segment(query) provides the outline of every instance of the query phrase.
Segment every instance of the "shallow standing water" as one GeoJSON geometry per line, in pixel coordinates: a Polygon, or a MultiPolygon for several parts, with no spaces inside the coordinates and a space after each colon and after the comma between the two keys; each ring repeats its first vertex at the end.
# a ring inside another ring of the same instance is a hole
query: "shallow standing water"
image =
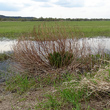
{"type": "Polygon", "coordinates": [[[11,51],[12,45],[17,41],[13,40],[7,39],[4,39],[0,40],[0,53],[11,51]]]}
{"type": "MultiPolygon", "coordinates": [[[[92,47],[98,48],[99,44],[101,47],[99,48],[103,48],[109,51],[110,51],[110,38],[102,37],[98,37],[94,38],[88,38],[82,39],[84,38],[80,39],[79,40],[80,44],[84,39],[87,43],[88,41],[89,46],[92,47]]],[[[5,39],[5,38],[1,40],[0,41],[0,53],[7,52],[12,50],[12,45],[16,43],[16,40],[5,39]]]]}
{"type": "MultiPolygon", "coordinates": [[[[6,77],[8,77],[12,74],[6,71],[8,71],[9,70],[10,60],[6,60],[4,61],[0,61],[0,83],[6,81],[4,80],[8,78],[6,77]]],[[[2,38],[1,40],[0,38],[0,53],[4,53],[5,51],[6,54],[10,54],[7,52],[11,52],[12,48],[12,45],[17,41],[8,39],[5,38],[2,38]]]]}
{"type": "MultiPolygon", "coordinates": [[[[88,42],[89,46],[92,47],[98,48],[99,44],[101,47],[99,48],[103,48],[110,51],[110,38],[102,37],[98,37],[94,38],[85,38],[86,42],[88,42]]],[[[16,43],[16,40],[5,39],[5,38],[1,40],[0,41],[0,53],[7,52],[12,50],[12,45],[16,43]]],[[[79,39],[80,44],[84,39],[82,38],[83,39],[79,39]]]]}
{"type": "Polygon", "coordinates": [[[106,50],[109,51],[110,51],[110,38],[100,37],[96,37],[98,38],[86,38],[89,43],[90,47],[94,47],[98,48],[102,49],[101,48],[106,50]]]}
{"type": "MultiPolygon", "coordinates": [[[[79,44],[83,43],[84,40],[87,42],[89,47],[94,48],[94,47],[97,48],[103,49],[106,51],[104,52],[110,53],[110,38],[102,37],[97,37],[95,38],[87,38],[83,39],[83,38],[78,40],[79,44]]],[[[0,53],[12,51],[12,45],[16,43],[16,40],[12,40],[4,38],[0,40],[0,53]]],[[[6,73],[8,66],[9,68],[9,64],[10,62],[9,61],[5,61],[1,62],[0,60],[0,74],[4,72],[5,73],[6,73]]],[[[67,41],[70,40],[69,38],[67,41]]]]}

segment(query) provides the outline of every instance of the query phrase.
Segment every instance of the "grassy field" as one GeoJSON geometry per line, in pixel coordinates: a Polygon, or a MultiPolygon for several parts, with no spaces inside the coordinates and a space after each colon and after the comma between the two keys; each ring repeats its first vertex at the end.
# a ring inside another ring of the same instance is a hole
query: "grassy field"
{"type": "Polygon", "coordinates": [[[84,33],[84,36],[87,37],[103,36],[109,37],[110,35],[110,21],[66,21],[50,22],[44,22],[40,21],[42,22],[38,21],[30,22],[31,21],[25,22],[12,22],[8,21],[10,22],[0,22],[0,37],[16,38],[20,36],[25,33],[28,33],[32,31],[34,26],[36,26],[36,30],[38,25],[39,27],[39,25],[44,23],[45,24],[48,26],[55,26],[57,24],[61,26],[61,25],[63,26],[67,26],[71,28],[67,29],[69,33],[70,30],[71,31],[80,32],[84,33]]]}

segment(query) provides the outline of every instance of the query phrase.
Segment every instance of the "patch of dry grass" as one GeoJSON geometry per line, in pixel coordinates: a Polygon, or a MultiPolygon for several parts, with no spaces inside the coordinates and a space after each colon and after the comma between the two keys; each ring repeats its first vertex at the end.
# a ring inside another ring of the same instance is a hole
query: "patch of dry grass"
{"type": "Polygon", "coordinates": [[[86,97],[90,97],[92,96],[99,99],[103,100],[103,97],[110,97],[110,66],[107,66],[103,69],[101,69],[101,68],[97,71],[93,77],[90,77],[88,74],[85,78],[85,76],[81,77],[81,80],[80,81],[74,80],[69,81],[71,82],[64,82],[63,84],[68,88],[72,88],[74,87],[74,83],[79,83],[79,86],[76,87],[76,89],[87,88],[88,92],[88,93],[86,97]]]}

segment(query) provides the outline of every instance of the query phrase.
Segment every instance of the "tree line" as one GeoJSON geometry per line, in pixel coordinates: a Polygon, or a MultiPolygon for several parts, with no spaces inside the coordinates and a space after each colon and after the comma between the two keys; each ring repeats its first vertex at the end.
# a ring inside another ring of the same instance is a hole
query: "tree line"
{"type": "Polygon", "coordinates": [[[18,17],[20,16],[16,17],[6,16],[0,15],[0,21],[110,21],[110,19],[100,18],[90,18],[92,19],[84,18],[50,18],[52,17],[48,18],[39,17],[41,18],[29,17],[18,17]]]}

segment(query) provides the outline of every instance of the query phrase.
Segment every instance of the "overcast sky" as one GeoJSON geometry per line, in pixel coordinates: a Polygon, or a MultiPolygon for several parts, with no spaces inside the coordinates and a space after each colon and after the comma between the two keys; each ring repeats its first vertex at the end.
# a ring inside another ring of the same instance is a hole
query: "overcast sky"
{"type": "Polygon", "coordinates": [[[0,15],[15,16],[27,16],[38,17],[36,18],[42,17],[47,18],[45,17],[62,18],[110,18],[110,0],[0,0],[0,15]]]}

